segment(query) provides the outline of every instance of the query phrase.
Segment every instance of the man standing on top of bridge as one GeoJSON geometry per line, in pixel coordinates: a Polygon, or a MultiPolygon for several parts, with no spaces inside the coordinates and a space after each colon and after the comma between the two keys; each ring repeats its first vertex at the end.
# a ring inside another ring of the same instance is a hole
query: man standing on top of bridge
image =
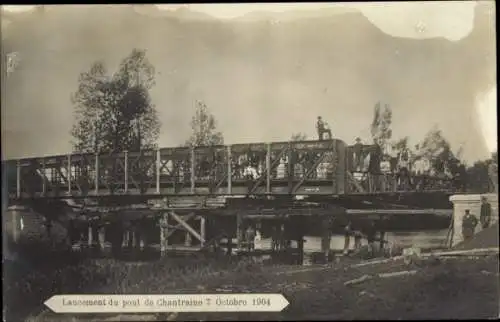
{"type": "Polygon", "coordinates": [[[254,181],[258,178],[258,174],[256,170],[256,169],[251,166],[250,162],[247,161],[246,163],[246,167],[244,169],[243,175],[247,183],[248,193],[249,195],[254,185],[254,181]]]}
{"type": "Polygon", "coordinates": [[[355,140],[355,142],[356,142],[353,147],[353,167],[355,171],[362,171],[363,163],[363,145],[361,140],[358,136],[355,140]]]}
{"type": "Polygon", "coordinates": [[[404,190],[405,190],[411,185],[410,170],[410,162],[411,157],[409,149],[405,147],[399,154],[398,159],[398,185],[404,190]]]}
{"type": "Polygon", "coordinates": [[[369,167],[368,169],[370,180],[372,183],[372,189],[369,191],[379,191],[380,187],[379,182],[381,171],[382,150],[377,140],[375,139],[372,141],[374,142],[373,149],[370,153],[369,167]]]}
{"type": "Polygon", "coordinates": [[[317,128],[318,136],[320,141],[323,141],[323,136],[326,132],[328,135],[330,141],[332,138],[332,134],[331,130],[326,122],[327,121],[322,120],[322,117],[318,115],[316,127],[317,128]]]}

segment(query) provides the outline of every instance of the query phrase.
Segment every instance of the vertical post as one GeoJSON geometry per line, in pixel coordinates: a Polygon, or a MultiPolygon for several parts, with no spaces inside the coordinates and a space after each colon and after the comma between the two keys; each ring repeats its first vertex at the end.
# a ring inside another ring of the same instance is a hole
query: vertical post
{"type": "Polygon", "coordinates": [[[302,232],[299,236],[299,237],[297,240],[297,245],[299,254],[298,261],[298,265],[303,265],[304,261],[304,237],[305,237],[303,233],[302,232]]]}
{"type": "Polygon", "coordinates": [[[201,247],[204,247],[204,242],[206,238],[206,225],[205,218],[204,216],[200,216],[200,236],[201,236],[203,241],[201,243],[201,247]]]}
{"type": "MultiPolygon", "coordinates": [[[[12,220],[13,235],[12,235],[14,243],[17,243],[19,240],[20,232],[21,228],[20,225],[22,218],[19,214],[19,211],[17,207],[11,211],[11,216],[12,216],[11,220],[12,220]]],[[[4,201],[5,203],[8,201],[4,201]]]]}
{"type": "Polygon", "coordinates": [[[99,239],[98,237],[99,243],[99,245],[102,250],[104,250],[106,237],[105,234],[105,227],[101,226],[98,230],[99,239]]]}
{"type": "MultiPolygon", "coordinates": [[[[237,225],[236,229],[237,245],[237,251],[240,251],[242,246],[242,239],[243,235],[242,228],[242,216],[241,212],[237,212],[236,217],[237,215],[237,225]]],[[[228,238],[228,243],[232,242],[230,238],[228,238]]]]}
{"type": "Polygon", "coordinates": [[[168,247],[168,219],[169,215],[168,212],[164,212],[161,219],[160,220],[160,243],[161,255],[164,256],[166,255],[168,247]]]}
{"type": "Polygon", "coordinates": [[[186,231],[185,234],[185,246],[187,247],[191,246],[192,242],[191,235],[189,231],[186,231]]]}
{"type": "Polygon", "coordinates": [[[21,164],[20,160],[17,160],[16,169],[16,194],[17,198],[20,198],[21,196],[21,164]]]}
{"type": "Polygon", "coordinates": [[[159,148],[156,152],[156,193],[159,194],[160,194],[160,183],[161,159],[161,153],[159,148]]]}
{"type": "Polygon", "coordinates": [[[270,194],[271,192],[271,144],[267,142],[266,161],[266,193],[270,194]]]}
{"type": "Polygon", "coordinates": [[[71,155],[70,153],[67,157],[67,175],[68,191],[68,195],[71,195],[72,186],[72,182],[71,178],[72,176],[71,159],[71,155]]]}
{"type": "Polygon", "coordinates": [[[227,193],[229,196],[232,192],[232,156],[231,147],[229,144],[227,147],[227,193]]]}
{"type": "Polygon", "coordinates": [[[45,196],[46,192],[46,169],[45,158],[42,158],[42,196],[45,196]]]}
{"type": "Polygon", "coordinates": [[[289,142],[288,145],[288,162],[287,166],[288,170],[288,190],[289,194],[292,194],[293,186],[294,173],[294,169],[293,150],[292,146],[293,148],[292,142],[289,142]]]}
{"type": "Polygon", "coordinates": [[[99,154],[96,150],[95,159],[95,194],[97,197],[99,190],[99,154]]]}
{"type": "Polygon", "coordinates": [[[124,192],[127,193],[128,193],[128,171],[129,173],[128,166],[128,151],[124,151],[124,192]]]}
{"type": "Polygon", "coordinates": [[[93,232],[92,225],[89,221],[88,226],[88,246],[89,248],[92,247],[93,239],[93,232]]]}
{"type": "Polygon", "coordinates": [[[134,250],[137,246],[138,238],[137,238],[138,236],[137,231],[137,227],[134,225],[131,232],[132,236],[132,247],[134,250]]]}
{"type": "Polygon", "coordinates": [[[191,186],[191,194],[194,194],[195,192],[195,178],[196,180],[195,171],[195,152],[194,148],[195,147],[191,148],[191,186]]]}
{"type": "Polygon", "coordinates": [[[323,219],[322,226],[323,224],[323,229],[322,244],[321,242],[322,248],[322,252],[324,256],[325,263],[327,263],[329,258],[330,250],[331,238],[330,223],[327,216],[324,216],[323,219]]]}

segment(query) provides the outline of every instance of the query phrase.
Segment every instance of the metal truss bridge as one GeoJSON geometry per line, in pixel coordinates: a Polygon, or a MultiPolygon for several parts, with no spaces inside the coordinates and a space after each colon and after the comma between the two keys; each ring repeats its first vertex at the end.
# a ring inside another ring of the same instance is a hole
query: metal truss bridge
{"type": "MultiPolygon", "coordinates": [[[[3,161],[3,170],[7,177],[7,189],[10,200],[41,198],[96,198],[114,196],[149,196],[180,197],[184,196],[285,195],[329,196],[386,194],[420,192],[450,192],[452,188],[448,179],[426,176],[425,184],[406,186],[398,183],[398,174],[391,171],[370,176],[367,171],[357,171],[354,167],[353,147],[347,145],[341,140],[318,141],[258,143],[192,148],[184,147],[105,154],[81,153],[3,161]],[[252,180],[245,176],[245,170],[250,166],[255,175],[252,180]]],[[[370,153],[371,146],[364,146],[364,154],[370,153]]]]}

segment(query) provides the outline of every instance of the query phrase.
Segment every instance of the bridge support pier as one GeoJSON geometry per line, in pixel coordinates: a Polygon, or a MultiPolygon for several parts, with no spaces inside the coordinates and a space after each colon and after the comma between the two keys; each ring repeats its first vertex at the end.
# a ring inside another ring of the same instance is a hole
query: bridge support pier
{"type": "Polygon", "coordinates": [[[454,195],[450,197],[450,200],[453,204],[453,222],[451,228],[451,239],[448,244],[452,247],[463,241],[462,228],[462,219],[467,209],[477,218],[478,222],[474,233],[479,233],[483,228],[479,222],[481,210],[481,198],[485,197],[487,201],[491,206],[492,209],[491,214],[491,220],[490,227],[499,221],[498,203],[498,194],[491,193],[482,195],[477,194],[473,195],[454,195]]]}
{"type": "Polygon", "coordinates": [[[325,215],[322,220],[323,233],[322,236],[321,245],[322,255],[323,253],[325,264],[329,261],[330,248],[331,242],[331,230],[329,218],[325,215]]]}
{"type": "Polygon", "coordinates": [[[88,233],[87,245],[90,249],[92,247],[93,239],[93,229],[92,224],[89,220],[88,225],[88,229],[87,227],[88,233]]]}
{"type": "Polygon", "coordinates": [[[166,256],[168,247],[168,237],[169,233],[168,228],[168,220],[169,216],[168,212],[166,212],[161,215],[160,222],[160,245],[161,257],[166,256]]]}
{"type": "Polygon", "coordinates": [[[105,227],[103,226],[99,226],[97,230],[98,236],[98,244],[100,249],[103,250],[104,250],[105,246],[105,242],[106,238],[105,227]]]}

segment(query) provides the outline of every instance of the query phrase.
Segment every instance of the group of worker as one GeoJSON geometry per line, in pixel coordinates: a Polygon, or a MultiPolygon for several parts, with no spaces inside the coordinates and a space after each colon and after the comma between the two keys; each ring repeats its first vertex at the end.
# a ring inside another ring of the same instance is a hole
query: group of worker
{"type": "Polygon", "coordinates": [[[368,249],[369,255],[373,257],[376,249],[375,244],[377,233],[379,231],[380,250],[384,247],[385,239],[384,240],[385,234],[381,229],[379,229],[374,221],[371,221],[365,225],[356,227],[350,220],[344,229],[344,250],[343,252],[346,256],[350,251],[350,245],[351,237],[354,237],[354,251],[357,251],[361,249],[362,243],[363,238],[366,238],[368,249]]]}
{"type": "MultiPolygon", "coordinates": [[[[279,225],[273,226],[271,236],[271,249],[274,251],[279,251],[284,250],[290,247],[290,241],[286,238],[285,233],[285,228],[283,224],[279,225]]],[[[243,243],[242,247],[248,251],[254,251],[256,242],[260,241],[262,238],[260,231],[252,225],[250,223],[243,232],[243,243]]]]}
{"type": "Polygon", "coordinates": [[[462,234],[464,241],[468,241],[474,236],[477,225],[480,223],[483,230],[490,227],[491,219],[491,211],[492,213],[491,205],[484,196],[481,199],[480,217],[479,222],[475,215],[471,214],[469,209],[466,209],[463,217],[462,218],[462,234]]]}
{"type": "Polygon", "coordinates": [[[415,146],[415,151],[413,154],[407,147],[398,152],[392,149],[389,153],[383,153],[381,148],[376,139],[367,151],[367,146],[363,145],[360,138],[356,138],[356,142],[353,147],[352,169],[356,172],[367,173],[375,179],[382,175],[394,175],[397,185],[403,189],[413,188],[419,190],[436,184],[441,185],[450,182],[456,189],[465,190],[466,174],[465,166],[461,164],[456,158],[448,161],[436,160],[432,160],[425,156],[420,150],[418,145],[415,146]],[[453,167],[454,171],[450,171],[453,167]]]}

